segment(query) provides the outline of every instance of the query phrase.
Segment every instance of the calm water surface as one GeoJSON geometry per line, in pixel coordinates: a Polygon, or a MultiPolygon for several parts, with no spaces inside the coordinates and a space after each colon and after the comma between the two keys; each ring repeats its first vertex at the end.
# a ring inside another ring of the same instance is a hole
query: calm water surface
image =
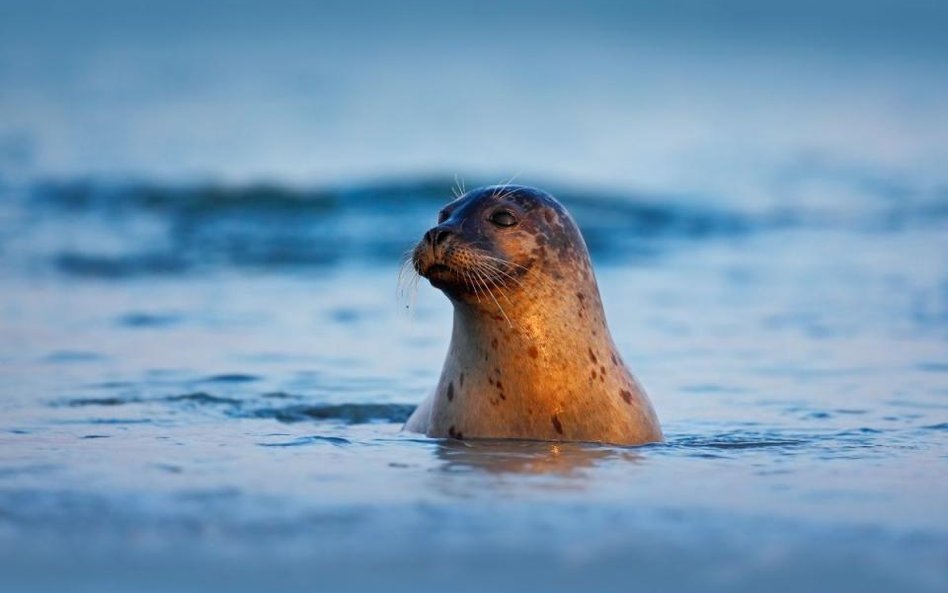
{"type": "Polygon", "coordinates": [[[398,256],[426,228],[451,185],[436,179],[309,192],[279,188],[176,187],[83,183],[6,187],[0,220],[0,332],[0,582],[5,590],[58,589],[69,581],[79,590],[257,589],[514,590],[627,590],[632,583],[646,589],[944,591],[948,574],[948,200],[936,193],[915,201],[873,201],[855,210],[719,210],[693,202],[568,190],[558,192],[580,222],[592,250],[612,332],[626,361],[649,391],[665,427],[668,443],[635,448],[572,444],[443,441],[400,432],[401,424],[436,381],[450,335],[450,306],[440,294],[423,284],[414,299],[396,295],[398,256]]]}

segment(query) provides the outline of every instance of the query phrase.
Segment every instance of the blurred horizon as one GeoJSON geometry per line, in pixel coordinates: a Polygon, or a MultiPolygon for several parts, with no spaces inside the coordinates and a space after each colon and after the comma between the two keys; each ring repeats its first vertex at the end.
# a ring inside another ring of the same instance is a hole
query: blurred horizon
{"type": "Polygon", "coordinates": [[[143,180],[188,183],[327,185],[436,176],[518,181],[691,196],[746,205],[838,201],[871,185],[899,188],[898,195],[942,195],[948,182],[948,41],[944,35],[948,9],[938,2],[801,2],[761,6],[751,1],[647,3],[477,3],[293,2],[132,3],[101,0],[78,2],[26,2],[2,0],[0,8],[0,182],[21,183],[47,179],[143,180]]]}

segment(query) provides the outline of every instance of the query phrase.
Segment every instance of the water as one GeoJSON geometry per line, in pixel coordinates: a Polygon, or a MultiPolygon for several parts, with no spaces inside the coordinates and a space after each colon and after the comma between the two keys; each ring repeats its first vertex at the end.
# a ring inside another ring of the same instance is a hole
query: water
{"type": "Polygon", "coordinates": [[[948,511],[945,500],[948,443],[948,218],[943,195],[925,202],[830,216],[814,211],[737,211],[648,196],[561,192],[590,240],[610,324],[624,356],[651,394],[668,436],[666,444],[632,448],[569,444],[442,441],[399,432],[401,424],[437,379],[450,330],[450,308],[440,295],[423,286],[413,306],[394,291],[399,254],[421,233],[451,188],[445,179],[302,191],[274,188],[145,187],[135,184],[42,184],[6,189],[3,212],[3,394],[0,427],[0,536],[5,582],[13,591],[71,581],[92,591],[107,585],[136,590],[229,586],[237,590],[271,586],[413,590],[438,586],[617,590],[631,583],[692,589],[941,590],[948,579],[948,511]]]}
{"type": "Polygon", "coordinates": [[[945,591],[948,581],[948,62],[946,8],[931,2],[704,2],[468,3],[399,2],[164,3],[0,1],[0,590],[11,591],[379,590],[945,591]],[[512,179],[553,191],[575,215],[591,248],[609,323],[623,357],[652,397],[668,442],[634,449],[576,444],[441,441],[399,432],[401,424],[436,382],[450,336],[450,306],[425,284],[413,302],[395,291],[399,257],[429,227],[458,174],[468,187],[512,179]]]}

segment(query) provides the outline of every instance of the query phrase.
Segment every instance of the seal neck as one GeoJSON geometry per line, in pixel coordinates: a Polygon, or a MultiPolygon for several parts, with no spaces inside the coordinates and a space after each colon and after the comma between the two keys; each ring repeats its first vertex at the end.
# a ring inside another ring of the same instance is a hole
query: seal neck
{"type": "Polygon", "coordinates": [[[454,301],[454,321],[451,347],[459,354],[477,352],[478,361],[490,362],[495,356],[508,357],[526,352],[531,358],[549,363],[575,356],[576,352],[585,353],[591,343],[612,342],[605,319],[601,298],[594,278],[590,275],[574,281],[565,279],[555,282],[532,282],[509,294],[496,294],[492,297],[484,295],[476,302],[454,301]]]}

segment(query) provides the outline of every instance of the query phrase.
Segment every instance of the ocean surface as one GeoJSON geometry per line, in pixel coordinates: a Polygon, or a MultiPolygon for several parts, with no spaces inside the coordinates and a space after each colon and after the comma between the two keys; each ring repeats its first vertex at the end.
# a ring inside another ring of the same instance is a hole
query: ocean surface
{"type": "Polygon", "coordinates": [[[948,7],[924,0],[587,2],[251,1],[0,0],[0,592],[330,591],[517,591],[948,592],[948,28],[948,7]],[[573,212],[589,245],[613,337],[658,410],[668,442],[636,448],[553,443],[445,441],[400,432],[402,423],[437,381],[450,333],[451,305],[425,282],[406,292],[396,282],[401,256],[430,227],[458,181],[470,187],[512,181],[549,189],[573,212]]]}
{"type": "Polygon", "coordinates": [[[295,590],[626,590],[630,588],[748,591],[944,591],[948,579],[948,193],[908,201],[871,197],[877,207],[848,212],[735,210],[656,196],[551,188],[575,215],[591,247],[611,329],[623,356],[647,389],[665,426],[667,443],[636,448],[552,443],[444,441],[401,432],[401,424],[438,378],[451,327],[448,301],[429,286],[399,296],[396,277],[400,256],[431,223],[455,182],[435,178],[306,190],[274,186],[164,185],[78,181],[4,187],[0,219],[3,291],[0,300],[0,584],[6,590],[200,590],[205,587],[295,590]]]}

